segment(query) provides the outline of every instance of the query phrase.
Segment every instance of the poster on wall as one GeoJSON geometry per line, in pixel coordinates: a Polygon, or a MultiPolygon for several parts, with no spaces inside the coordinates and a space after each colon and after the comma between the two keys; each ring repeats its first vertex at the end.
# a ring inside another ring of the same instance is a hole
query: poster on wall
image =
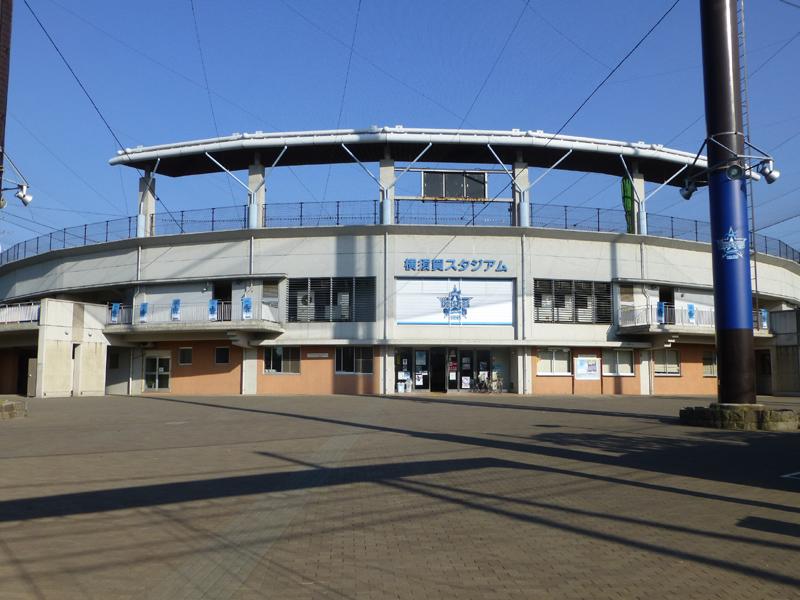
{"type": "Polygon", "coordinates": [[[580,356],[575,358],[575,380],[599,380],[601,372],[600,358],[596,357],[582,357],[580,356]]]}
{"type": "Polygon", "coordinates": [[[242,316],[243,320],[252,320],[253,316],[253,303],[251,297],[243,297],[241,303],[242,301],[242,316]]]}
{"type": "Polygon", "coordinates": [[[173,299],[171,305],[171,310],[170,312],[172,321],[180,321],[181,317],[181,299],[173,299]]]}
{"type": "Polygon", "coordinates": [[[470,389],[471,381],[471,377],[467,376],[462,376],[461,379],[461,388],[464,389],[470,389]]]}
{"type": "Polygon", "coordinates": [[[686,304],[688,320],[689,324],[696,324],[696,308],[695,304],[691,303],[686,304]]]}
{"type": "Polygon", "coordinates": [[[446,325],[450,326],[485,325],[513,325],[514,305],[514,282],[510,280],[407,278],[396,279],[396,312],[398,325],[446,325]]]}

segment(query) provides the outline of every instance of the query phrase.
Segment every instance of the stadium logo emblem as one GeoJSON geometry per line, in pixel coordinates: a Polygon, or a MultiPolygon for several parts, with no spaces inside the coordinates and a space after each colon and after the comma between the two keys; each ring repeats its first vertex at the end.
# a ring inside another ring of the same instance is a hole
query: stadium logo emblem
{"type": "Polygon", "coordinates": [[[717,245],[722,253],[724,259],[729,260],[737,260],[743,258],[746,239],[737,237],[733,227],[731,227],[725,237],[717,241],[717,245]]]}
{"type": "Polygon", "coordinates": [[[454,286],[452,291],[445,297],[438,297],[441,305],[442,311],[446,319],[450,321],[459,321],[467,316],[467,310],[473,297],[462,296],[461,290],[454,286]]]}

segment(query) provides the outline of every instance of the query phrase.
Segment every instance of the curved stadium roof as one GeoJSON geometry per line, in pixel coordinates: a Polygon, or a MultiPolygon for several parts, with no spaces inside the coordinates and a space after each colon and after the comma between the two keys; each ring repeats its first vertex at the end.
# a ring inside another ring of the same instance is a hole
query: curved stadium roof
{"type": "Polygon", "coordinates": [[[286,147],[278,166],[348,163],[354,161],[342,145],[346,145],[361,162],[376,162],[388,156],[399,162],[411,162],[431,143],[423,162],[475,164],[496,164],[492,150],[507,164],[522,161],[534,167],[548,168],[571,150],[570,154],[556,168],[561,170],[600,173],[622,177],[626,171],[619,156],[623,156],[630,170],[635,162],[646,181],[663,184],[685,166],[681,177],[676,177],[669,183],[676,186],[683,185],[684,176],[696,175],[700,183],[704,182],[705,157],[695,158],[695,154],[643,142],[626,142],[520,130],[500,131],[409,128],[396,126],[364,129],[263,133],[239,133],[217,138],[145,147],[127,148],[109,161],[111,165],[123,165],[150,171],[158,164],[158,174],[176,177],[216,172],[220,169],[205,155],[206,151],[231,171],[247,169],[258,152],[262,164],[271,165],[286,147]]]}

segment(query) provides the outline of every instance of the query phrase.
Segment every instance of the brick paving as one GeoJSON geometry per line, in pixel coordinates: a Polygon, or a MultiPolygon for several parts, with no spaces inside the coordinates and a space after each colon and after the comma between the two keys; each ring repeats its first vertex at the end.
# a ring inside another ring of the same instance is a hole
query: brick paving
{"type": "MultiPolygon", "coordinates": [[[[29,400],[29,417],[0,422],[0,599],[353,598],[534,598],[582,599],[631,598],[800,598],[800,480],[780,477],[800,470],[800,435],[719,431],[675,425],[678,408],[708,400],[626,397],[525,398],[509,395],[466,394],[391,397],[82,398],[29,400]]],[[[800,398],[768,402],[800,410],[800,398]]]]}

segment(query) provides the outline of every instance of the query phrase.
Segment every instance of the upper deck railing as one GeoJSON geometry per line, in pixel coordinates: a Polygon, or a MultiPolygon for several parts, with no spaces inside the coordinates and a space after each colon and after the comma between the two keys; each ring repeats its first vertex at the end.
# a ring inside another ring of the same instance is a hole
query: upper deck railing
{"type": "MultiPolygon", "coordinates": [[[[407,225],[513,226],[513,204],[509,201],[498,200],[483,202],[444,200],[404,200],[395,201],[395,224],[407,225]]],[[[267,228],[375,225],[380,219],[378,202],[371,200],[354,201],[271,203],[265,207],[264,223],[267,228]]],[[[0,265],[56,250],[136,238],[138,221],[135,216],[65,228],[21,242],[0,253],[0,265]]],[[[622,233],[628,232],[624,210],[544,204],[532,204],[531,226],[542,228],[622,233]]],[[[202,209],[162,212],[155,216],[155,236],[247,229],[247,205],[202,209]]],[[[711,238],[709,222],[648,213],[648,235],[683,240],[710,243],[711,238]]],[[[751,240],[751,247],[760,253],[800,262],[800,251],[777,239],[757,234],[751,240]]]]}

